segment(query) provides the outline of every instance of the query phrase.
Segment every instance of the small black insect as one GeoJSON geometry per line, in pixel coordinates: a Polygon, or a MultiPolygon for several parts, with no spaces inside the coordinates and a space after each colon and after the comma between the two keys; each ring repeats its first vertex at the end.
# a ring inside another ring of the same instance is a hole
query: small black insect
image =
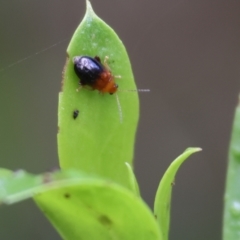
{"type": "Polygon", "coordinates": [[[73,113],[73,118],[76,119],[77,118],[79,114],[79,110],[74,110],[73,113]]]}

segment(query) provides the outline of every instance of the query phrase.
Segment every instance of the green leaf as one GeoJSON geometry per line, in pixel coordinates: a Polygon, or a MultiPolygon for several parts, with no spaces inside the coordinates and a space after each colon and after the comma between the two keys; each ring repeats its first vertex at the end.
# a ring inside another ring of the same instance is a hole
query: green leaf
{"type": "Polygon", "coordinates": [[[174,160],[168,168],[160,182],[156,195],[154,205],[154,213],[162,233],[163,240],[167,240],[168,238],[169,227],[170,217],[170,209],[171,199],[172,187],[174,184],[175,180],[175,176],[179,168],[184,161],[192,154],[202,150],[199,148],[188,148],[177,158],[174,160]]]}
{"type": "Polygon", "coordinates": [[[105,240],[112,239],[131,240],[135,239],[142,240],[160,240],[160,235],[158,226],[151,212],[141,199],[134,195],[125,188],[115,184],[109,184],[109,182],[97,180],[90,182],[86,182],[79,185],[66,187],[49,192],[43,195],[39,195],[36,199],[39,206],[59,232],[64,239],[105,240]]]}
{"type": "Polygon", "coordinates": [[[224,200],[225,200],[224,208],[223,231],[223,240],[233,240],[240,239],[240,106],[238,105],[236,109],[233,125],[232,134],[230,144],[228,157],[229,161],[228,162],[228,166],[226,182],[226,187],[224,200]]]}
{"type": "Polygon", "coordinates": [[[128,171],[125,165],[125,161],[132,165],[133,155],[134,143],[139,114],[139,102],[137,93],[121,92],[123,90],[136,89],[128,56],[122,42],[111,28],[99,18],[94,13],[89,2],[87,0],[87,10],[84,18],[80,25],[75,32],[67,50],[68,57],[63,76],[63,87],[59,97],[59,122],[58,145],[60,162],[61,168],[65,169],[70,168],[75,168],[88,173],[93,173],[112,180],[130,189],[131,189],[131,184],[128,177],[128,171]],[[80,55],[85,55],[93,57],[97,55],[103,60],[107,55],[109,58],[108,64],[110,67],[113,75],[121,75],[121,80],[117,81],[119,88],[119,92],[117,92],[122,110],[122,123],[120,119],[119,111],[116,99],[116,95],[104,94],[84,88],[77,92],[76,90],[79,86],[79,80],[74,71],[72,58],[80,55]],[[78,116],[75,120],[72,113],[76,110],[80,111],[78,116]]]}
{"type": "Polygon", "coordinates": [[[7,169],[1,168],[0,169],[0,178],[4,178],[10,176],[12,173],[12,171],[7,169]]]}
{"type": "Polygon", "coordinates": [[[0,179],[0,203],[10,204],[15,203],[34,196],[37,203],[44,213],[50,220],[59,232],[63,239],[71,240],[75,239],[94,240],[107,240],[113,239],[130,240],[134,239],[143,240],[160,240],[160,235],[158,226],[150,210],[142,200],[125,188],[117,184],[111,183],[109,181],[74,170],[68,170],[61,172],[46,173],[39,175],[30,174],[22,170],[20,170],[0,179]]]}
{"type": "MultiPolygon", "coordinates": [[[[94,177],[90,176],[78,171],[74,170],[67,170],[63,172],[59,172],[59,171],[51,173],[45,173],[37,175],[31,174],[23,170],[19,170],[15,172],[11,172],[10,170],[4,170],[6,174],[0,176],[0,203],[10,204],[18,202],[29,198],[37,194],[48,191],[54,188],[58,188],[63,187],[67,184],[68,185],[83,179],[86,180],[90,179],[94,179],[94,177]]],[[[2,172],[1,168],[0,172],[2,172]]]]}

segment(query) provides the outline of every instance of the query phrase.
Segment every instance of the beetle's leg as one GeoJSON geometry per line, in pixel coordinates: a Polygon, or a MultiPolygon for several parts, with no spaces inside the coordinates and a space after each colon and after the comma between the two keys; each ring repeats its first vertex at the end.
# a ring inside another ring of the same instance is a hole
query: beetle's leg
{"type": "Polygon", "coordinates": [[[83,87],[83,86],[80,81],[79,84],[80,85],[76,90],[78,93],[83,87]]]}

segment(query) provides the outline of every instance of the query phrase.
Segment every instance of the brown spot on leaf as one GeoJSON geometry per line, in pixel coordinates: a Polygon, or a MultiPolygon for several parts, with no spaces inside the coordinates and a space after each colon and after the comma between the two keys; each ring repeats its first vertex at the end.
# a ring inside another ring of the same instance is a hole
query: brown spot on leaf
{"type": "Polygon", "coordinates": [[[69,199],[71,195],[69,193],[65,193],[64,196],[64,197],[68,199],[68,197],[69,199]]]}
{"type": "Polygon", "coordinates": [[[107,216],[105,215],[101,215],[99,218],[100,223],[106,226],[111,226],[113,223],[111,219],[107,216]]]}
{"type": "Polygon", "coordinates": [[[62,91],[64,83],[65,74],[67,65],[68,65],[69,61],[69,57],[67,57],[66,62],[63,69],[62,74],[62,78],[61,87],[61,91],[62,91]]]}

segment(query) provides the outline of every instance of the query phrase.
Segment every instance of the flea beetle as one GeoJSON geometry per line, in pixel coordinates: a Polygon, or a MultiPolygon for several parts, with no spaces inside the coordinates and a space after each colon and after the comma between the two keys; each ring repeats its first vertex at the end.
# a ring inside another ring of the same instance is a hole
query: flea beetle
{"type": "Polygon", "coordinates": [[[102,93],[108,93],[112,94],[116,92],[119,86],[115,83],[114,78],[106,62],[108,58],[106,57],[105,56],[104,64],[102,64],[100,59],[97,55],[93,58],[89,56],[77,56],[73,58],[74,68],[76,75],[80,78],[79,85],[83,87],[85,86],[89,86],[93,89],[95,90],[95,89],[102,93]]]}

